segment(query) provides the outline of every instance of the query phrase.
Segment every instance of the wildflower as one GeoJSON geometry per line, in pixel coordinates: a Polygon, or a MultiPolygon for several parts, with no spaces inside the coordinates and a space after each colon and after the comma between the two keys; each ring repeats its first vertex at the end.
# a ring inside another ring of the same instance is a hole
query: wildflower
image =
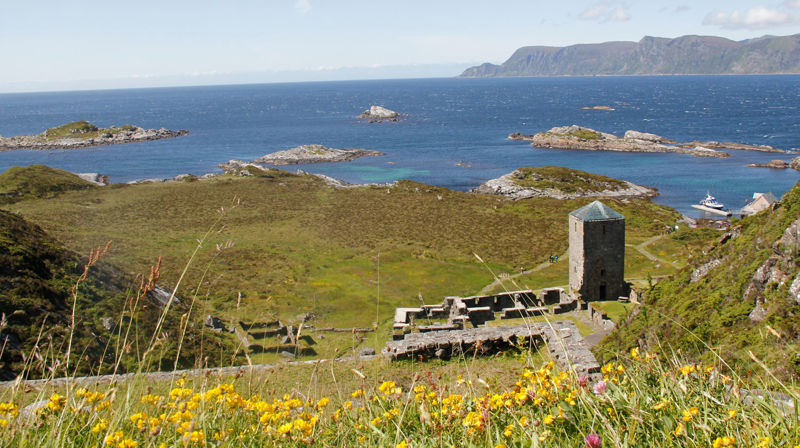
{"type": "Polygon", "coordinates": [[[545,424],[550,425],[548,424],[552,424],[555,418],[554,417],[552,414],[548,414],[543,420],[545,424]]]}
{"type": "Polygon", "coordinates": [[[498,444],[493,447],[495,448],[506,448],[508,447],[504,444],[498,444]]]}
{"type": "Polygon", "coordinates": [[[587,387],[588,383],[588,375],[586,374],[582,374],[578,379],[578,385],[581,387],[587,387]]]}
{"type": "Polygon", "coordinates": [[[712,444],[712,448],[734,447],[735,441],[734,437],[725,436],[723,437],[719,437],[714,440],[712,444]]]}
{"type": "Polygon", "coordinates": [[[138,442],[131,439],[125,439],[121,441],[120,441],[117,446],[119,448],[134,448],[138,447],[139,443],[138,442]]]}
{"type": "Polygon", "coordinates": [[[1,418],[0,419],[0,427],[5,428],[9,423],[9,421],[5,419],[1,418]]]}
{"type": "Polygon", "coordinates": [[[683,423],[678,423],[678,426],[672,432],[673,436],[679,437],[683,435],[686,435],[685,427],[683,423]]]}
{"type": "Polygon", "coordinates": [[[630,350],[632,351],[630,352],[631,356],[634,360],[639,360],[640,358],[639,349],[640,348],[636,347],[630,350]]]}
{"type": "Polygon", "coordinates": [[[732,409],[731,409],[727,411],[728,413],[728,418],[731,419],[735,418],[737,414],[737,411],[732,409]]]}
{"type": "Polygon", "coordinates": [[[682,420],[686,422],[690,421],[697,415],[699,411],[698,407],[692,407],[688,409],[683,411],[683,413],[682,420]]]}
{"type": "Polygon", "coordinates": [[[402,388],[396,387],[396,383],[393,381],[385,381],[380,385],[378,389],[386,396],[394,394],[399,394],[402,392],[402,388]]]}
{"type": "Polygon", "coordinates": [[[601,447],[602,443],[602,441],[599,435],[595,433],[589,433],[585,438],[585,448],[597,448],[601,447]]]}
{"type": "Polygon", "coordinates": [[[404,440],[405,441],[402,441],[396,445],[396,448],[406,448],[408,447],[408,443],[404,440]]]}
{"type": "Polygon", "coordinates": [[[358,398],[364,395],[364,393],[363,389],[359,389],[352,392],[351,395],[354,398],[358,398]]]}
{"type": "Polygon", "coordinates": [[[92,432],[96,434],[105,431],[107,427],[108,421],[105,419],[101,418],[96,425],[93,426],[92,431],[92,432]]]}
{"type": "Polygon", "coordinates": [[[506,426],[503,433],[504,437],[508,438],[512,436],[515,428],[515,426],[514,424],[510,424],[506,426]]]}
{"type": "Polygon", "coordinates": [[[53,393],[45,406],[45,410],[55,411],[59,411],[63,408],[66,403],[66,397],[62,396],[57,393],[53,393]]]}
{"type": "Polygon", "coordinates": [[[607,384],[605,381],[601,380],[594,385],[593,389],[593,393],[598,396],[603,394],[606,392],[607,388],[607,384]]]}
{"type": "Polygon", "coordinates": [[[757,446],[759,448],[765,448],[769,446],[771,441],[771,438],[767,436],[768,437],[760,437],[758,438],[759,442],[757,446]]]}
{"type": "Polygon", "coordinates": [[[186,433],[183,438],[184,445],[192,444],[196,444],[201,445],[205,444],[205,434],[201,431],[193,431],[190,433],[186,433]]]}

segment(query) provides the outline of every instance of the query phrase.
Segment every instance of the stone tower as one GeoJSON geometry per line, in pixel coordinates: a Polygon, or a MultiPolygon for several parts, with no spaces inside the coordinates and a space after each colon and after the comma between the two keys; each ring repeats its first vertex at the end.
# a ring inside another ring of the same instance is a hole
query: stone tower
{"type": "Polygon", "coordinates": [[[629,295],[628,287],[624,280],[625,226],[625,217],[597,200],[587,205],[571,212],[569,216],[569,284],[573,295],[586,301],[605,300],[615,300],[619,297],[629,295]]]}

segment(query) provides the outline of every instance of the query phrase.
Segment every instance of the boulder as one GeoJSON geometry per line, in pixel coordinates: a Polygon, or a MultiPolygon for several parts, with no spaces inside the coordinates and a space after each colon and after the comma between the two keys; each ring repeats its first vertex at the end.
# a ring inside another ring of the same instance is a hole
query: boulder
{"type": "Polygon", "coordinates": [[[367,110],[366,110],[361,114],[357,117],[363,119],[367,119],[371,122],[390,121],[398,121],[402,116],[402,114],[392,110],[377,105],[373,105],[367,110]]]}
{"type": "Polygon", "coordinates": [[[225,330],[225,326],[222,320],[211,315],[207,315],[204,321],[204,326],[209,329],[216,332],[222,332],[225,330]]]}

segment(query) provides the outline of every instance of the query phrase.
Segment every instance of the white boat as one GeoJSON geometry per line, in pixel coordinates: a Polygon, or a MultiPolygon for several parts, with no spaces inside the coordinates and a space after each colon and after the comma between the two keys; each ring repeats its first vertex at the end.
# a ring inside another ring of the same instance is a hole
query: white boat
{"type": "Polygon", "coordinates": [[[710,208],[720,210],[724,209],[724,204],[717,202],[715,197],[711,195],[707,192],[707,197],[700,201],[700,205],[710,208]]]}

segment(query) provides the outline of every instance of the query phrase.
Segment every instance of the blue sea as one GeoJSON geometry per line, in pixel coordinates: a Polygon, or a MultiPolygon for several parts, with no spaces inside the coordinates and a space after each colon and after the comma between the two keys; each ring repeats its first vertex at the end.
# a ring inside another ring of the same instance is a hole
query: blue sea
{"type": "Polygon", "coordinates": [[[594,172],[658,188],[661,194],[654,200],[694,217],[700,213],[689,207],[710,192],[731,208],[738,208],[755,192],[770,191],[780,196],[800,180],[800,171],[746,167],[747,163],[792,158],[788,155],[731,150],[732,158],[697,158],[689,155],[573,151],[532,148],[528,143],[506,140],[509,132],[533,133],[556,126],[577,124],[620,135],[630,129],[653,133],[677,140],[715,140],[768,145],[797,152],[800,148],[800,76],[781,76],[699,76],[466,79],[455,78],[273,84],[17,94],[0,94],[0,135],[34,134],[69,121],[87,120],[101,126],[133,124],[147,128],[189,129],[191,134],[175,139],[65,151],[13,151],[0,153],[0,171],[16,165],[43,164],[76,172],[98,172],[108,175],[113,183],[149,178],[169,178],[182,173],[201,174],[220,171],[216,164],[232,159],[251,160],[268,153],[304,144],[318,143],[333,147],[359,147],[383,151],[386,156],[361,158],[351,162],[290,166],[356,183],[389,182],[403,178],[464,191],[522,166],[558,165],[594,172]],[[368,123],[355,117],[374,103],[409,115],[400,123],[368,123]],[[610,105],[615,111],[581,110],[594,105],[610,105]]]}

